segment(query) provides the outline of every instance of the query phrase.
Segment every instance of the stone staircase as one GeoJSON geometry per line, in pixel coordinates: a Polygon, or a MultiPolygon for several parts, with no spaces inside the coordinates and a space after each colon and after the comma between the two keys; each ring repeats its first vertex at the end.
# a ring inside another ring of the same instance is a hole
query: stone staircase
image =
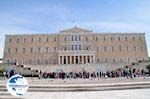
{"type": "Polygon", "coordinates": [[[150,64],[150,60],[146,60],[148,61],[135,62],[128,64],[130,63],[111,63],[113,64],[107,63],[103,63],[99,64],[101,63],[97,64],[99,63],[95,64],[73,64],[59,65],[60,64],[56,65],[26,65],[25,67],[31,68],[31,70],[39,70],[39,71],[41,70],[43,72],[55,72],[61,70],[62,70],[66,72],[75,71],[79,72],[80,71],[86,70],[87,71],[96,71],[100,70],[104,72],[106,72],[112,70],[116,70],[116,69],[125,67],[127,64],[127,66],[131,66],[141,70],[142,69],[146,70],[146,65],[150,64]]]}
{"type": "Polygon", "coordinates": [[[6,63],[1,63],[0,66],[0,70],[8,70],[12,69],[16,72],[14,73],[18,73],[24,76],[29,76],[33,74],[33,75],[38,76],[38,70],[34,70],[36,69],[32,70],[31,67],[27,67],[24,65],[16,65],[13,63],[8,63],[10,64],[6,63]]]}
{"type": "MultiPolygon", "coordinates": [[[[150,89],[150,82],[128,82],[124,83],[115,83],[103,84],[105,83],[101,84],[79,84],[71,85],[73,84],[61,85],[42,85],[44,84],[38,85],[30,85],[30,86],[27,93],[26,94],[30,93],[31,92],[80,92],[87,91],[85,92],[90,91],[102,91],[119,90],[123,90],[144,89],[150,89]]],[[[0,99],[22,99],[22,97],[16,97],[9,94],[5,86],[6,85],[0,85],[0,99]]]]}

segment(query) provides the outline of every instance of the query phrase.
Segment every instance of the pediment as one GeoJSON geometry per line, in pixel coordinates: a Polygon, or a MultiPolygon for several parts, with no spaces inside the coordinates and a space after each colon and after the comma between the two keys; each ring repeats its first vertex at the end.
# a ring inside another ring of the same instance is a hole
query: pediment
{"type": "Polygon", "coordinates": [[[86,32],[84,33],[88,32],[92,32],[93,31],[89,30],[77,27],[74,27],[72,28],[60,31],[62,33],[79,33],[84,32],[82,33],[86,32]]]}

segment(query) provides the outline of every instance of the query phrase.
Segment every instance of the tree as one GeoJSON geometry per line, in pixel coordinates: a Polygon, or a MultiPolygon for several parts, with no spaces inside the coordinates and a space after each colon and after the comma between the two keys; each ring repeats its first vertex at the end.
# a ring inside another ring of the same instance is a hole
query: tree
{"type": "Polygon", "coordinates": [[[150,74],[150,64],[146,66],[146,70],[147,68],[150,74]]]}

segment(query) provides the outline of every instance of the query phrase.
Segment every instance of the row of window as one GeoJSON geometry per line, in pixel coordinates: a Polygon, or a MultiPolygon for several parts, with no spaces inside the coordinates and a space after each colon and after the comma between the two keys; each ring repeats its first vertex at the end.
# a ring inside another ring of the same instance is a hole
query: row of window
{"type": "MultiPolygon", "coordinates": [[[[115,62],[113,63],[118,62],[133,62],[141,60],[144,60],[144,56],[143,58],[138,58],[140,57],[136,58],[138,57],[134,58],[120,58],[120,61],[119,59],[111,58],[105,58],[102,60],[101,61],[98,57],[96,61],[98,63],[104,62],[105,63],[115,62]]],[[[31,60],[26,61],[27,63],[25,64],[57,64],[57,63],[56,59],[51,60],[47,59],[43,60],[39,59],[34,60],[30,59],[31,60]]],[[[25,62],[22,58],[22,60],[18,60],[16,59],[13,61],[12,62],[9,58],[7,61],[8,63],[11,62],[17,63],[24,64],[25,62]]]]}
{"type": "MultiPolygon", "coordinates": [[[[32,48],[27,49],[29,48],[15,48],[14,51],[16,53],[21,53],[19,52],[24,53],[28,52],[32,53],[36,52],[39,53],[43,52],[44,49],[45,53],[56,51],[57,51],[57,47],[53,47],[53,50],[51,47],[51,51],[49,47],[45,47],[43,50],[41,47],[35,48],[30,47],[32,48]]],[[[9,48],[8,49],[8,53],[12,53],[13,51],[13,49],[9,48]]]]}
{"type": "Polygon", "coordinates": [[[7,62],[8,63],[12,62],[21,64],[25,64],[23,63],[30,64],[57,64],[57,63],[56,59],[51,60],[47,59],[44,60],[38,59],[35,60],[31,59],[27,61],[22,60],[24,59],[19,60],[15,59],[16,60],[12,60],[8,59],[7,62]],[[26,62],[27,62],[28,63],[26,63],[26,62]]]}
{"type": "Polygon", "coordinates": [[[100,37],[96,37],[96,39],[94,40],[99,41],[116,41],[114,40],[121,41],[128,41],[129,39],[133,41],[138,40],[142,41],[142,37],[131,37],[133,38],[129,37],[109,37],[109,39],[105,37],[101,38],[103,37],[98,38],[100,37]]]}
{"type": "MultiPolygon", "coordinates": [[[[108,38],[104,37],[103,38],[101,37],[97,37],[96,36],[95,41],[116,41],[114,40],[121,41],[128,41],[129,39],[129,37],[123,37],[125,38],[121,37],[114,37],[116,38],[112,37],[108,38]]],[[[72,41],[81,41],[81,36],[79,35],[72,35],[71,40],[72,41]]],[[[38,38],[38,40],[34,38],[31,38],[31,42],[43,42],[42,38],[38,38]]],[[[25,42],[23,43],[27,42],[27,39],[24,38],[23,40],[18,38],[16,40],[17,43],[21,42],[25,42]]],[[[142,38],[143,37],[132,37],[132,39],[133,41],[138,40],[140,40],[141,42],[142,38]]],[[[45,42],[49,42],[50,41],[49,38],[46,38],[45,42]]],[[[56,42],[57,40],[56,36],[55,38],[54,36],[53,41],[56,42]]],[[[67,41],[67,36],[65,36],[64,39],[64,41],[67,41]]],[[[9,40],[10,44],[12,42],[12,38],[10,38],[9,40]]],[[[87,36],[85,40],[88,41],[89,41],[89,39],[87,36]]]]}
{"type": "Polygon", "coordinates": [[[135,57],[136,58],[122,58],[118,59],[112,58],[105,58],[102,60],[99,59],[101,58],[97,58],[96,62],[98,63],[105,62],[103,63],[107,63],[114,62],[112,63],[119,62],[134,62],[142,60],[144,60],[144,56],[143,58],[139,58],[135,57]]]}
{"type": "Polygon", "coordinates": [[[102,51],[106,52],[109,51],[113,51],[111,52],[117,51],[121,51],[119,52],[124,51],[132,51],[130,50],[135,51],[142,51],[143,52],[144,51],[144,47],[142,45],[141,47],[133,46],[132,47],[126,46],[127,47],[123,46],[113,47],[114,46],[110,47],[105,47],[107,46],[103,47],[97,47],[97,52],[102,51]]]}
{"type": "MultiPolygon", "coordinates": [[[[42,39],[43,38],[34,39],[36,38],[31,38],[31,42],[43,42],[42,39]]],[[[26,43],[24,42],[27,42],[27,39],[25,37],[23,40],[18,38],[16,39],[16,43],[22,42],[26,43]]],[[[56,36],[55,38],[54,36],[53,41],[56,42],[57,40],[56,36]]],[[[49,42],[50,41],[49,38],[46,38],[46,42],[49,42]]],[[[10,38],[9,40],[10,44],[12,42],[12,38],[10,38]]]]}
{"type": "MultiPolygon", "coordinates": [[[[118,47],[97,47],[96,51],[98,52],[101,51],[107,52],[108,51],[113,51],[111,52],[117,51],[121,51],[119,52],[124,51],[132,51],[130,50],[135,51],[142,51],[143,52],[144,51],[144,47],[143,46],[139,47],[134,46],[132,47],[125,46],[127,47],[122,46],[124,47],[120,46],[118,47]]],[[[44,51],[46,53],[56,51],[58,50],[57,47],[52,47],[54,48],[50,50],[50,48],[48,47],[43,48],[39,47],[38,48],[34,48],[30,47],[32,48],[27,49],[29,48],[15,48],[14,51],[16,53],[22,52],[23,53],[30,52],[31,53],[35,52],[40,53],[44,51]]],[[[81,45],[72,45],[72,50],[81,50],[81,45]]],[[[13,52],[11,48],[8,48],[8,53],[9,53],[13,52]]],[[[89,50],[89,47],[86,47],[86,50],[89,50]]],[[[67,48],[64,48],[64,50],[67,50],[67,48]]]]}

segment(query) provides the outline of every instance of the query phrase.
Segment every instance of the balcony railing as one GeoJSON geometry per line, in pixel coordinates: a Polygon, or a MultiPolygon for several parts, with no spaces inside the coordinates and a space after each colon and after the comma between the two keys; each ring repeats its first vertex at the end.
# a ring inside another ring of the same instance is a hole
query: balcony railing
{"type": "Polygon", "coordinates": [[[95,51],[91,50],[62,50],[57,52],[59,53],[57,54],[65,54],[63,53],[68,54],[95,54],[95,51]]]}

